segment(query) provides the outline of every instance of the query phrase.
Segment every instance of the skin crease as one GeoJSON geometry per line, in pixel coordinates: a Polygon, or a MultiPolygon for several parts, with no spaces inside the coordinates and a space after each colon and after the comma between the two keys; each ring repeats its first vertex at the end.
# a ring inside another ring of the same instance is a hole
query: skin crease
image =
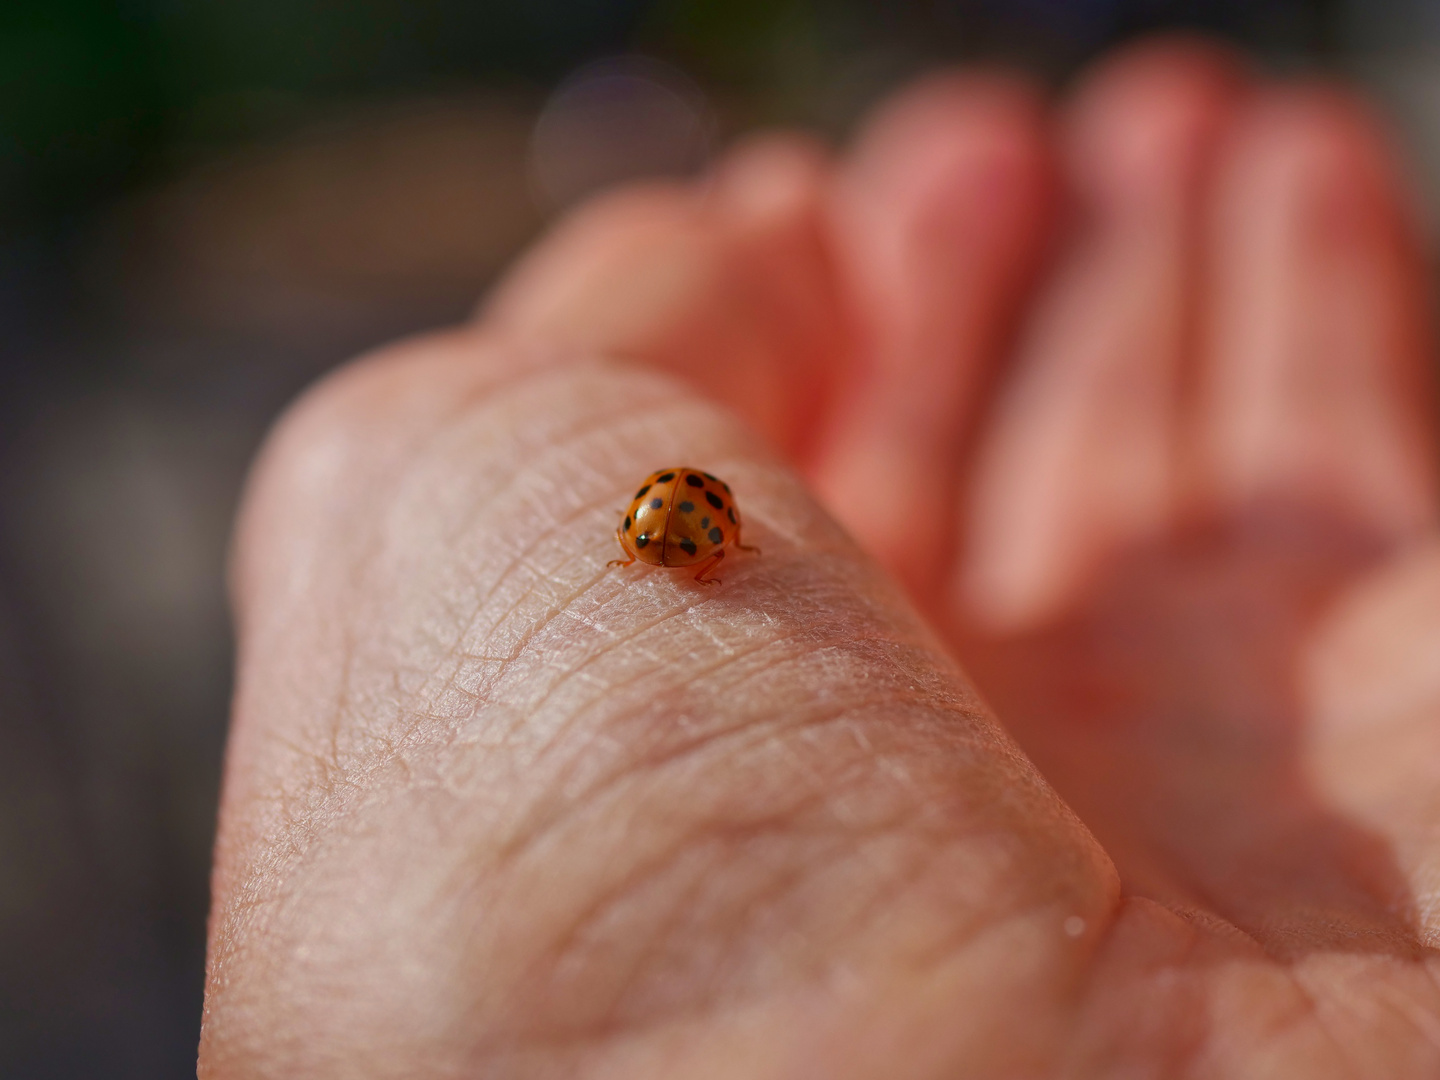
{"type": "Polygon", "coordinates": [[[781,135],[738,147],[704,187],[652,186],[602,197],[559,225],[503,282],[472,326],[398,346],[334,375],[290,411],[258,462],[239,527],[234,571],[241,658],[217,849],[201,1077],[1428,1077],[1440,1074],[1440,773],[1440,570],[1423,262],[1398,169],[1379,123],[1342,90],[1266,84],[1204,44],[1164,40],[1110,58],[1053,110],[1021,82],[986,74],[932,77],[885,104],[841,158],[781,135]],[[669,461],[693,462],[730,482],[761,556],[736,555],[713,590],[657,568],[608,569],[616,519],[642,477],[669,461]],[[879,441],[897,474],[875,473],[859,449],[879,441]]]}

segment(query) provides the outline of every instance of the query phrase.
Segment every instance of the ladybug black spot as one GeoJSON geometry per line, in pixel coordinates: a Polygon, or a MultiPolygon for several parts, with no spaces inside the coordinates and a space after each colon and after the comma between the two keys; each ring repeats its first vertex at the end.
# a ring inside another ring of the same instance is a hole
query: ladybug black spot
{"type": "Polygon", "coordinates": [[[710,505],[718,510],[724,508],[723,500],[713,493],[706,491],[706,497],[707,501],[710,505]]]}
{"type": "Polygon", "coordinates": [[[667,472],[657,478],[655,482],[660,483],[667,483],[675,478],[675,472],[667,472]]]}
{"type": "Polygon", "coordinates": [[[728,516],[731,523],[737,523],[736,516],[733,507],[727,512],[728,516]]]}
{"type": "Polygon", "coordinates": [[[712,544],[719,544],[723,538],[723,531],[718,527],[712,527],[707,534],[712,544]]]}
{"type": "Polygon", "coordinates": [[[650,508],[658,510],[663,506],[663,501],[659,498],[655,498],[650,501],[650,508]]]}
{"type": "Polygon", "coordinates": [[[686,478],[686,482],[689,486],[696,487],[704,487],[704,481],[698,475],[692,474],[687,474],[686,478]]]}
{"type": "Polygon", "coordinates": [[[706,478],[713,482],[719,483],[720,482],[717,477],[707,472],[701,474],[706,478]]]}
{"type": "Polygon", "coordinates": [[[722,481],[721,485],[725,490],[729,494],[733,494],[731,491],[730,486],[722,481]]]}
{"type": "Polygon", "coordinates": [[[710,527],[710,520],[709,516],[702,518],[700,525],[701,529],[706,529],[710,527]]]}
{"type": "Polygon", "coordinates": [[[647,484],[638,490],[634,498],[638,500],[644,497],[649,490],[651,485],[647,484]]]}
{"type": "Polygon", "coordinates": [[[623,526],[623,530],[628,533],[631,529],[632,523],[631,517],[627,515],[624,520],[623,526]]]}
{"type": "Polygon", "coordinates": [[[683,513],[687,514],[693,512],[695,508],[694,503],[687,500],[678,504],[678,509],[683,513]]]}
{"type": "Polygon", "coordinates": [[[642,533],[635,538],[635,543],[636,547],[642,549],[648,545],[650,539],[648,534],[642,533]]]}
{"type": "Polygon", "coordinates": [[[697,553],[698,549],[694,541],[688,537],[684,537],[679,539],[679,546],[688,554],[693,556],[697,553]]]}

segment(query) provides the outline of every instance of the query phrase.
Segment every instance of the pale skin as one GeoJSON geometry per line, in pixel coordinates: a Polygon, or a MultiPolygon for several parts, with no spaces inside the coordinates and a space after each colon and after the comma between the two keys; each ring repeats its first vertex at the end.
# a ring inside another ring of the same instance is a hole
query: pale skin
{"type": "Polygon", "coordinates": [[[899,93],[839,152],[784,135],[736,147],[704,184],[653,185],[607,195],[561,224],[516,266],[469,326],[390,348],[331,377],[287,415],[256,466],[233,563],[241,654],[216,866],[200,1076],[781,1078],[1166,1077],[1433,1077],[1440,1062],[1440,567],[1427,279],[1402,172],[1379,122],[1343,90],[1269,83],[1200,45],[1155,43],[1108,60],[1054,107],[1022,82],[978,73],[936,77],[899,93]],[[727,558],[724,585],[700,589],[686,571],[612,567],[616,514],[648,472],[681,460],[729,481],[763,554],[727,558]]]}

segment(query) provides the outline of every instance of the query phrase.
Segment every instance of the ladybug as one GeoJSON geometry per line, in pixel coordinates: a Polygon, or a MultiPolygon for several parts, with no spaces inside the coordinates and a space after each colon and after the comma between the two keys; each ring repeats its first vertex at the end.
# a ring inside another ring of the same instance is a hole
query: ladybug
{"type": "Polygon", "coordinates": [[[628,566],[637,561],[664,567],[698,567],[693,580],[706,585],[719,582],[707,576],[725,557],[727,546],[733,544],[742,551],[759,551],[740,543],[741,520],[728,485],[711,474],[684,466],[660,470],[647,477],[636,493],[615,535],[628,558],[610,562],[610,566],[628,566]]]}

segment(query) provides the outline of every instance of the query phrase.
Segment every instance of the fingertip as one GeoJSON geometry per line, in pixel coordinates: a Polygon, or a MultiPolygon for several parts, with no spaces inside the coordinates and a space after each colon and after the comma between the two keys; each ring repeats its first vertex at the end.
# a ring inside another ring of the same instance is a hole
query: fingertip
{"type": "Polygon", "coordinates": [[[1390,239],[1413,249],[1424,232],[1419,226],[1420,204],[1406,164],[1397,150],[1398,141],[1379,112],[1352,91],[1324,83],[1315,82],[1274,89],[1255,98],[1236,126],[1218,202],[1221,213],[1246,200],[1248,190],[1283,199],[1317,236],[1354,237],[1357,228],[1363,235],[1379,224],[1390,239]]]}
{"type": "Polygon", "coordinates": [[[625,186],[597,196],[563,216],[509,272],[476,312],[476,319],[498,331],[524,337],[622,344],[669,304],[678,284],[690,281],[711,257],[709,227],[702,219],[700,195],[689,183],[657,181],[625,186]]]}
{"type": "Polygon", "coordinates": [[[1236,53],[1206,38],[1177,36],[1150,40],[1106,60],[1083,79],[1065,116],[1064,140],[1069,178],[1083,200],[1121,206],[1133,200],[1150,201],[1168,191],[1191,197],[1204,178],[1216,142],[1228,129],[1238,102],[1248,89],[1248,73],[1236,53]]]}
{"type": "Polygon", "coordinates": [[[1040,86],[1026,76],[1002,69],[942,70],[925,75],[884,101],[865,117],[855,142],[857,157],[916,149],[944,156],[946,139],[937,145],[935,135],[959,136],[972,141],[997,138],[1009,142],[1016,126],[1034,128],[1047,124],[1047,104],[1040,86]]]}
{"type": "Polygon", "coordinates": [[[728,151],[713,170],[710,193],[712,202],[726,218],[758,228],[786,224],[816,214],[826,189],[832,167],[830,152],[821,139],[795,132],[765,132],[744,138],[728,151]]]}
{"type": "Polygon", "coordinates": [[[837,187],[837,207],[842,233],[855,233],[845,218],[858,218],[859,243],[880,238],[865,236],[865,223],[876,219],[916,230],[938,230],[937,239],[960,235],[971,242],[993,237],[1009,244],[1018,229],[1037,235],[1042,229],[1044,204],[1055,187],[1048,110],[1038,87],[1022,77],[998,72],[948,72],[929,76],[884,105],[865,124],[837,187]]]}

